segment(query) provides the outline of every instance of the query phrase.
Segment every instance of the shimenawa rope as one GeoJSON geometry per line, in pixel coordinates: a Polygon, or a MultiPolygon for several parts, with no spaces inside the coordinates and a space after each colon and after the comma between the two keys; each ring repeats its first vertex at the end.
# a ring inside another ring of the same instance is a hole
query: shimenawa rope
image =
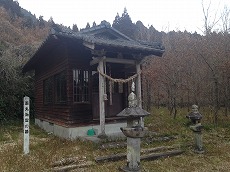
{"type": "Polygon", "coordinates": [[[141,74],[141,71],[131,76],[126,79],[115,79],[103,73],[98,69],[100,68],[97,68],[97,70],[99,73],[99,74],[108,79],[114,82],[121,83],[126,83],[134,79],[139,75],[141,74]]]}

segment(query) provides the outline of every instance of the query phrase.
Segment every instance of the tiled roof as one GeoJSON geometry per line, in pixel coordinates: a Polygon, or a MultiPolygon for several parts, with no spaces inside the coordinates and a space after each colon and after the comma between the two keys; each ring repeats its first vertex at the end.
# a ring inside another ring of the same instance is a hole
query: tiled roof
{"type": "Polygon", "coordinates": [[[97,26],[87,29],[82,30],[78,32],[74,32],[69,29],[65,29],[65,28],[60,31],[61,30],[52,33],[57,36],[59,35],[64,36],[75,39],[80,39],[94,44],[108,46],[116,47],[133,49],[137,50],[148,51],[153,52],[153,54],[160,54],[162,55],[165,49],[160,43],[154,42],[135,41],[129,38],[115,29],[108,25],[104,24],[97,26]],[[124,39],[107,39],[102,37],[98,37],[89,33],[95,30],[103,29],[104,28],[110,29],[113,31],[121,35],[121,38],[126,38],[124,39]]]}
{"type": "Polygon", "coordinates": [[[51,29],[51,33],[36,52],[32,58],[27,62],[23,68],[23,72],[30,70],[34,67],[32,67],[40,57],[41,52],[48,50],[50,46],[54,43],[53,38],[63,37],[69,39],[74,39],[91,43],[97,46],[101,47],[119,49],[125,50],[123,51],[129,50],[133,52],[145,55],[153,55],[160,56],[164,53],[165,49],[160,43],[152,42],[135,41],[120,32],[113,28],[109,25],[105,23],[102,23],[102,24],[91,28],[82,30],[78,32],[74,32],[70,29],[66,28],[61,28],[59,27],[51,29]],[[98,33],[102,34],[109,33],[113,35],[114,35],[114,39],[112,39],[97,35],[98,33]]]}

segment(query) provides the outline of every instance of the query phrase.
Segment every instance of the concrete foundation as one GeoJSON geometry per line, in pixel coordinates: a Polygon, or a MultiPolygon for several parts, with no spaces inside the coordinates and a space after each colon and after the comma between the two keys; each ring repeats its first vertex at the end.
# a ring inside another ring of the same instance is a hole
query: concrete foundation
{"type": "MultiPolygon", "coordinates": [[[[54,124],[46,121],[35,118],[35,124],[39,126],[41,128],[50,133],[52,133],[57,136],[59,137],[73,140],[82,137],[91,137],[87,135],[88,130],[93,128],[97,137],[100,131],[100,125],[91,125],[78,127],[70,128],[65,127],[54,124]]],[[[122,123],[105,124],[105,131],[106,135],[110,136],[111,135],[118,135],[122,134],[120,127],[124,127],[128,124],[125,122],[120,122],[122,123]]]]}

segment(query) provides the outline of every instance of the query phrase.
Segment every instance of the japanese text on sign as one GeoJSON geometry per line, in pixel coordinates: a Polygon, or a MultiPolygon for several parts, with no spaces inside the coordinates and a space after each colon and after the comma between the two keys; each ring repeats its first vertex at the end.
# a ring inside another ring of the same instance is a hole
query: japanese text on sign
{"type": "Polygon", "coordinates": [[[23,117],[24,121],[23,123],[24,127],[24,147],[23,145],[24,154],[28,154],[29,152],[29,115],[30,109],[29,104],[30,106],[30,101],[29,97],[25,96],[24,99],[24,108],[23,106],[24,112],[24,119],[23,117]]]}

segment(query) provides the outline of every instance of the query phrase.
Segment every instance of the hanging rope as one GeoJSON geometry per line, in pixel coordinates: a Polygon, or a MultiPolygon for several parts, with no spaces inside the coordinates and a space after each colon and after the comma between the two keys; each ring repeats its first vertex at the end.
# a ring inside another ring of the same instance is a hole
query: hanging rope
{"type": "Polygon", "coordinates": [[[134,79],[139,75],[141,74],[141,71],[133,75],[126,79],[115,79],[103,73],[98,69],[100,68],[97,68],[97,70],[99,73],[99,74],[108,79],[114,82],[121,83],[126,83],[134,79]]]}
{"type": "MultiPolygon", "coordinates": [[[[113,87],[112,86],[113,83],[110,79],[109,81],[109,90],[110,96],[109,95],[110,99],[109,103],[110,101],[110,106],[114,105],[113,104],[113,103],[112,99],[113,101],[112,96],[112,91],[113,87]]],[[[109,66],[109,74],[111,78],[111,67],[109,64],[108,68],[109,66]]]]}
{"type": "MultiPolygon", "coordinates": [[[[106,78],[104,78],[104,100],[108,100],[107,96],[106,85],[106,78]]],[[[106,62],[105,61],[103,62],[104,70],[103,68],[105,75],[107,74],[106,67],[106,62]]]]}

